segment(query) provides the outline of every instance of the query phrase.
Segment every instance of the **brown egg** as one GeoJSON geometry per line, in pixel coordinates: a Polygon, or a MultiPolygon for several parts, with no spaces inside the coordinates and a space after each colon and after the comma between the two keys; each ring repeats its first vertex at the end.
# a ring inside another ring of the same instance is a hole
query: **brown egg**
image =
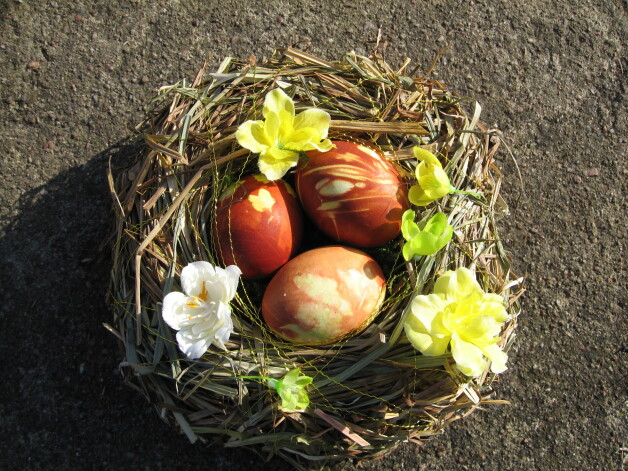
{"type": "Polygon", "coordinates": [[[393,165],[377,152],[369,147],[351,142],[333,141],[336,147],[328,152],[309,151],[307,164],[297,172],[296,179],[297,192],[306,213],[324,233],[341,242],[360,247],[370,247],[381,246],[400,234],[402,213],[409,208],[407,188],[393,165]]]}
{"type": "Polygon", "coordinates": [[[233,185],[220,196],[217,207],[217,214],[214,229],[216,249],[223,265],[236,265],[241,269],[243,278],[252,279],[262,278],[273,273],[288,261],[296,252],[301,241],[303,218],[294,190],[283,180],[270,182],[262,175],[249,175],[233,185]]]}
{"type": "Polygon", "coordinates": [[[296,343],[310,345],[320,345],[329,344],[363,330],[375,317],[385,297],[386,283],[383,273],[376,261],[366,254],[356,249],[342,246],[329,246],[311,250],[300,254],[282,267],[272,279],[266,289],[262,303],[262,314],[267,324],[276,334],[285,339],[296,343]]]}

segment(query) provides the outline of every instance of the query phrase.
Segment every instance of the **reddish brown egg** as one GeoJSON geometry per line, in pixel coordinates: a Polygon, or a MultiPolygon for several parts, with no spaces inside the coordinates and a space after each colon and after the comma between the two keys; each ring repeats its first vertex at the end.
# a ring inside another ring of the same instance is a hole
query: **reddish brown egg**
{"type": "Polygon", "coordinates": [[[353,142],[333,141],[336,147],[328,152],[309,151],[307,164],[297,172],[296,184],[299,197],[306,212],[321,230],[331,237],[341,242],[360,247],[373,247],[383,245],[400,234],[402,213],[409,208],[406,187],[394,166],[375,150],[353,142]]]}
{"type": "Polygon", "coordinates": [[[259,279],[271,274],[287,262],[296,252],[301,241],[303,221],[301,210],[294,190],[283,180],[270,182],[262,175],[250,175],[233,185],[220,196],[217,207],[217,213],[214,232],[216,250],[224,265],[236,264],[241,270],[243,277],[249,279],[259,279]]]}
{"type": "Polygon", "coordinates": [[[377,262],[366,254],[356,249],[342,246],[329,246],[311,250],[300,254],[282,267],[272,279],[266,289],[262,303],[262,314],[270,329],[282,338],[296,343],[310,345],[321,345],[328,344],[363,330],[370,323],[377,313],[384,299],[386,287],[383,273],[377,262]]]}

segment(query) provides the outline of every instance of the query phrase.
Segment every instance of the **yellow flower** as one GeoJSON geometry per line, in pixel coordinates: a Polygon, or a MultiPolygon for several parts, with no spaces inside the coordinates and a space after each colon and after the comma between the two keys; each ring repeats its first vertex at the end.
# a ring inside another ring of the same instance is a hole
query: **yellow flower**
{"type": "Polygon", "coordinates": [[[290,168],[295,167],[302,152],[315,149],[324,152],[328,151],[334,146],[327,137],[330,120],[330,115],[325,111],[315,108],[308,109],[295,116],[295,111],[293,102],[282,90],[277,88],[268,93],[265,98],[263,110],[264,120],[243,122],[236,132],[236,138],[241,146],[255,153],[260,153],[258,165],[261,172],[270,180],[277,180],[287,173],[290,168]]]}
{"type": "Polygon", "coordinates": [[[465,375],[475,377],[481,375],[490,359],[491,372],[500,373],[506,370],[507,355],[497,344],[503,324],[509,317],[504,307],[502,296],[484,292],[469,269],[460,267],[458,270],[445,272],[436,282],[432,294],[415,296],[411,305],[411,311],[405,321],[404,328],[407,338],[415,348],[425,355],[432,356],[445,354],[449,346],[458,369],[465,375]]]}
{"type": "Polygon", "coordinates": [[[418,184],[411,187],[409,193],[409,198],[410,202],[418,206],[424,206],[446,195],[454,190],[439,160],[430,152],[415,145],[413,151],[414,155],[420,162],[416,168],[415,172],[418,184]]]}

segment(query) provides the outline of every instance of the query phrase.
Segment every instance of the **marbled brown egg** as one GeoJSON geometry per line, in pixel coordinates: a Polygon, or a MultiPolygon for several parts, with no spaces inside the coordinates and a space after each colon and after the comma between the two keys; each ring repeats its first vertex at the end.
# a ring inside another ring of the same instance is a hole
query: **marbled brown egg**
{"type": "Polygon", "coordinates": [[[296,194],[290,185],[282,180],[270,182],[261,174],[248,176],[233,185],[221,195],[218,202],[214,232],[215,244],[219,257],[224,265],[236,265],[241,269],[243,278],[258,279],[272,274],[289,260],[297,252],[302,236],[303,218],[296,194]]]}
{"type": "Polygon", "coordinates": [[[321,345],[328,344],[361,331],[369,324],[377,313],[385,297],[386,283],[383,273],[376,261],[362,251],[353,248],[341,246],[330,246],[313,249],[298,255],[280,269],[267,286],[262,303],[263,318],[271,329],[282,338],[296,343],[308,345],[321,345]]]}
{"type": "Polygon", "coordinates": [[[334,141],[335,148],[327,152],[309,151],[307,164],[297,172],[296,179],[297,191],[305,212],[323,232],[340,242],[359,247],[373,247],[383,245],[400,234],[402,213],[409,208],[407,188],[394,166],[375,150],[364,145],[343,141],[334,141]]]}

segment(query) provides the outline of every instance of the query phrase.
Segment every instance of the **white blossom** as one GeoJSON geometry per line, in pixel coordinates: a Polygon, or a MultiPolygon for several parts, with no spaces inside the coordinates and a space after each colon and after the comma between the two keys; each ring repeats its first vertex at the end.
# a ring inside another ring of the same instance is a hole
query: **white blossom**
{"type": "Polygon", "coordinates": [[[163,302],[162,315],[165,322],[172,328],[178,331],[176,337],[180,349],[190,359],[200,358],[212,344],[224,350],[233,328],[231,314],[230,301],[235,297],[241,272],[237,266],[233,265],[226,268],[216,267],[208,262],[201,261],[191,263],[182,269],[181,276],[181,285],[184,292],[172,292],[166,295],[163,302]]]}

